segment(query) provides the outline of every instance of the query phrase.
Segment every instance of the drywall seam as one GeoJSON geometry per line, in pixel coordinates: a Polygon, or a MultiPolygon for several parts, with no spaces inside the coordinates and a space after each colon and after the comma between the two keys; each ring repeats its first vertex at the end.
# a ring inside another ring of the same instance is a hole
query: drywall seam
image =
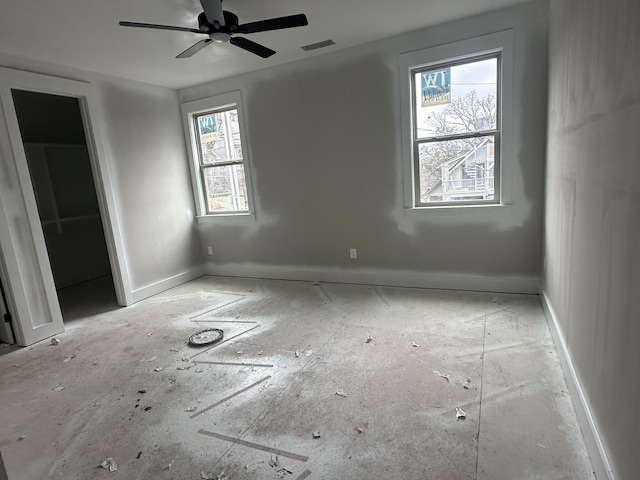
{"type": "Polygon", "coordinates": [[[209,263],[204,266],[207,275],[276,279],[285,280],[318,281],[333,283],[341,283],[437,289],[513,293],[532,294],[538,294],[539,288],[539,277],[525,277],[485,276],[465,274],[450,274],[424,273],[396,270],[374,269],[347,269],[320,267],[301,267],[291,266],[285,267],[245,264],[232,264],[218,265],[209,263]]]}
{"type": "Polygon", "coordinates": [[[183,284],[200,277],[204,274],[202,267],[197,267],[181,273],[132,291],[131,294],[132,303],[136,303],[140,301],[165,291],[183,284]]]}
{"type": "Polygon", "coordinates": [[[616,480],[609,458],[608,451],[600,434],[600,430],[594,417],[588,400],[584,392],[580,378],[574,366],[570,353],[559,325],[558,318],[546,292],[544,288],[540,288],[540,297],[543,308],[558,354],[567,385],[581,429],[597,480],[616,480]]]}

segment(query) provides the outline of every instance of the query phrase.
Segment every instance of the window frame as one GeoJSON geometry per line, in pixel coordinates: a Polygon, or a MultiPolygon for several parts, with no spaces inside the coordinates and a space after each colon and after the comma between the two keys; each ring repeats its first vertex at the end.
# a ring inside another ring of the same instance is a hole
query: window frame
{"type": "Polygon", "coordinates": [[[399,55],[399,59],[402,129],[404,208],[410,211],[426,212],[438,209],[451,213],[469,208],[495,207],[511,204],[511,180],[515,159],[513,148],[514,129],[513,104],[513,29],[499,32],[399,55]],[[498,72],[496,99],[497,109],[497,129],[455,135],[418,138],[417,132],[414,77],[416,73],[441,66],[451,66],[469,63],[494,56],[498,58],[497,66],[498,72]],[[494,199],[445,202],[421,202],[419,183],[419,145],[424,143],[476,136],[489,136],[495,135],[494,199]]]}
{"type": "Polygon", "coordinates": [[[185,139],[189,158],[189,162],[194,199],[196,210],[196,217],[199,222],[222,217],[256,216],[253,201],[250,162],[248,151],[246,128],[244,121],[244,111],[240,92],[231,92],[184,103],[181,104],[185,139]],[[231,160],[207,164],[201,161],[201,149],[197,129],[197,118],[207,114],[228,111],[233,109],[237,110],[242,160],[231,160]],[[235,166],[241,164],[244,170],[247,198],[247,210],[209,211],[206,196],[204,170],[213,167],[235,166]]]}

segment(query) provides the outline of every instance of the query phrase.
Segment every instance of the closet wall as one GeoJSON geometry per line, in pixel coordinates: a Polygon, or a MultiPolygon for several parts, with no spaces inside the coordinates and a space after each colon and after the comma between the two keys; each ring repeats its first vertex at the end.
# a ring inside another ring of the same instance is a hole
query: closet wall
{"type": "Polygon", "coordinates": [[[32,181],[55,283],[57,290],[111,273],[107,251],[78,100],[74,98],[15,90],[13,96],[32,181]]]}

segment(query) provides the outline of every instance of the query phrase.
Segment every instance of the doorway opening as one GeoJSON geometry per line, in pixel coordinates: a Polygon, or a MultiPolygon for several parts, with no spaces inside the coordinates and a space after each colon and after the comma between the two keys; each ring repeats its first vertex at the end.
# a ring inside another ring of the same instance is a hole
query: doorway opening
{"type": "Polygon", "coordinates": [[[12,89],[12,95],[48,255],[63,318],[67,322],[117,308],[118,306],[103,226],[86,139],[79,98],[12,89]]]}

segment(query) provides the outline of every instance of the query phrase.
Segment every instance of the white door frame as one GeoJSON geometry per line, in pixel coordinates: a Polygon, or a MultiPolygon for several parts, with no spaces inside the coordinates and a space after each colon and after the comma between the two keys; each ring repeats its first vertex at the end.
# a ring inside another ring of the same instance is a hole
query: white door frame
{"type": "Polygon", "coordinates": [[[86,139],[118,304],[125,306],[133,303],[130,278],[119,220],[117,204],[112,185],[112,177],[101,138],[100,121],[104,116],[93,85],[84,82],[0,67],[0,105],[3,113],[0,117],[0,244],[3,250],[8,281],[7,289],[16,310],[16,340],[19,345],[30,345],[64,330],[61,313],[23,144],[11,91],[15,89],[72,97],[79,99],[86,139]]]}

